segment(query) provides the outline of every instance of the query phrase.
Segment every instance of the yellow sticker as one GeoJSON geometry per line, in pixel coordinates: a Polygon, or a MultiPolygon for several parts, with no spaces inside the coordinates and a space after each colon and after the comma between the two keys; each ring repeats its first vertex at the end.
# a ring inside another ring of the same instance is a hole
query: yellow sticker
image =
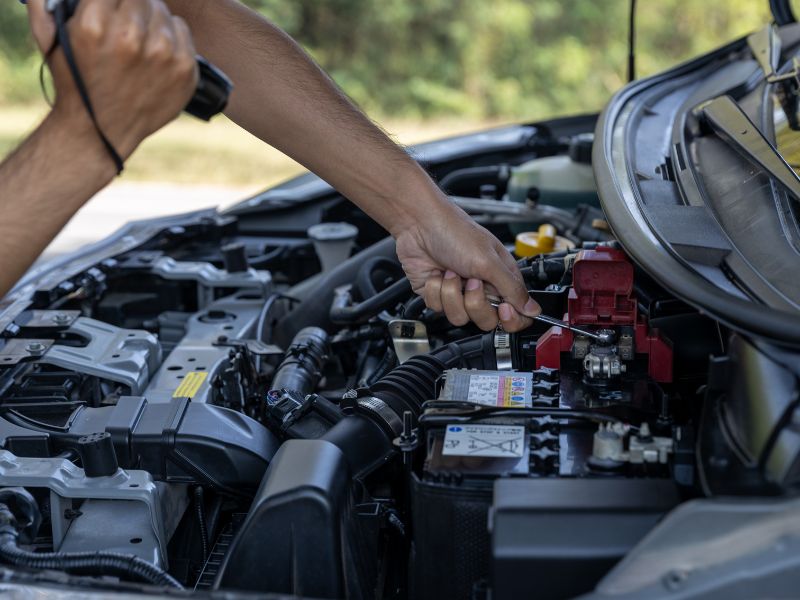
{"type": "Polygon", "coordinates": [[[173,398],[182,397],[191,398],[196,395],[200,387],[207,377],[209,372],[199,371],[193,371],[186,374],[184,378],[173,394],[173,398]]]}

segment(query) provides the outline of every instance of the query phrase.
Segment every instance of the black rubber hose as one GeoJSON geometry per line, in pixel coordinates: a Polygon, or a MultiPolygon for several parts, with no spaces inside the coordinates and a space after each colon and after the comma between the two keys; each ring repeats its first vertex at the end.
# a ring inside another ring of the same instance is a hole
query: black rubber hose
{"type": "Polygon", "coordinates": [[[23,550],[18,547],[16,533],[7,530],[0,532],[0,560],[16,566],[37,569],[46,569],[62,571],[77,571],[99,575],[111,575],[134,578],[158,586],[184,589],[180,583],[163,570],[137,556],[111,552],[36,553],[23,550]]]}
{"type": "Polygon", "coordinates": [[[295,335],[306,326],[318,326],[330,331],[334,330],[329,321],[329,314],[335,288],[353,282],[362,264],[367,260],[376,256],[383,256],[396,259],[395,243],[393,238],[387,237],[350,258],[329,272],[324,273],[302,282],[286,291],[286,295],[300,300],[300,304],[281,318],[275,329],[274,342],[279,345],[287,346],[295,335]]]}
{"type": "MultiPolygon", "coordinates": [[[[357,274],[354,285],[361,299],[367,299],[374,296],[379,292],[375,281],[376,273],[382,273],[385,278],[390,278],[396,280],[405,276],[400,263],[395,260],[390,258],[377,256],[369,259],[362,265],[357,274]]],[[[385,283],[381,288],[385,287],[385,283]]]]}
{"type": "Polygon", "coordinates": [[[204,565],[208,558],[209,552],[209,538],[205,511],[203,487],[197,486],[194,490],[194,500],[200,535],[202,554],[202,561],[204,565]]]}
{"type": "Polygon", "coordinates": [[[424,298],[421,296],[415,296],[405,304],[402,315],[404,319],[417,320],[422,314],[426,307],[424,298]]]}
{"type": "Polygon", "coordinates": [[[444,345],[432,351],[429,355],[437,358],[445,365],[444,369],[461,368],[497,370],[496,351],[494,345],[494,333],[488,333],[474,336],[444,345]]]}
{"type": "Polygon", "coordinates": [[[420,413],[421,405],[426,401],[434,399],[435,395],[436,382],[448,365],[432,354],[414,356],[395,369],[375,384],[369,387],[370,395],[380,399],[390,406],[396,415],[401,418],[405,411],[410,411],[416,418],[420,413]]]}
{"type": "Polygon", "coordinates": [[[498,191],[503,192],[507,185],[507,180],[510,173],[508,166],[504,165],[493,165],[489,166],[469,167],[452,171],[443,177],[439,182],[439,187],[448,194],[471,194],[483,184],[490,183],[498,186],[498,191]]]}
{"type": "Polygon", "coordinates": [[[380,425],[372,419],[360,414],[345,416],[320,438],[337,446],[345,455],[353,477],[359,478],[385,463],[395,451],[392,440],[380,425]]]}
{"type": "MultiPolygon", "coordinates": [[[[405,411],[410,411],[416,419],[420,414],[423,404],[435,398],[437,381],[446,369],[461,367],[490,369],[497,368],[492,333],[473,337],[446,345],[428,354],[413,357],[370,386],[367,395],[381,400],[396,417],[396,423],[401,422],[405,411]]],[[[355,407],[355,412],[347,415],[321,438],[336,445],[344,452],[353,473],[359,477],[385,463],[394,452],[393,438],[387,431],[388,421],[380,422],[384,417],[374,413],[364,412],[355,407]]]]}
{"type": "Polygon", "coordinates": [[[397,356],[393,349],[389,346],[378,364],[375,369],[366,379],[366,385],[368,386],[372,385],[387,374],[397,363],[397,356]]]}
{"type": "Polygon", "coordinates": [[[326,331],[317,327],[306,327],[296,335],[287,351],[286,356],[278,368],[271,384],[271,389],[285,389],[295,391],[306,395],[312,393],[320,377],[322,369],[330,353],[329,337],[326,331]]]}
{"type": "Polygon", "coordinates": [[[363,323],[383,311],[396,305],[406,299],[412,292],[411,285],[408,279],[404,277],[372,297],[354,305],[349,305],[349,294],[341,293],[334,298],[329,315],[331,323],[349,325],[363,323]]]}

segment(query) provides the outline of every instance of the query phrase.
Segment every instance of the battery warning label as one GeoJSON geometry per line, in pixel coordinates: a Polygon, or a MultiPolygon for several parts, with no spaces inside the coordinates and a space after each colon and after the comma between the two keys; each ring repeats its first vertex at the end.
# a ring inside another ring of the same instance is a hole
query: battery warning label
{"type": "Polygon", "coordinates": [[[442,454],[446,456],[470,456],[500,458],[520,458],[526,454],[526,428],[522,426],[452,424],[446,427],[442,454]]]}
{"type": "Polygon", "coordinates": [[[532,373],[485,371],[451,370],[446,372],[445,384],[439,399],[443,400],[464,401],[489,406],[513,408],[531,407],[532,403],[532,373]]]}

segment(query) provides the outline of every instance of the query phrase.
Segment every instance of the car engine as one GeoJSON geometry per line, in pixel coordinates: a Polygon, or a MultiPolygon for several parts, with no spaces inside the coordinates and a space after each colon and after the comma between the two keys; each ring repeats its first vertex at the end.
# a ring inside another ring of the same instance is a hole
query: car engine
{"type": "Polygon", "coordinates": [[[450,198],[514,250],[530,293],[552,322],[537,321],[520,334],[453,326],[412,292],[387,234],[334,191],[302,178],[284,198],[269,193],[225,212],[205,211],[132,225],[111,240],[31,273],[5,301],[0,326],[0,502],[0,561],[20,569],[65,571],[74,578],[129,590],[145,584],[216,593],[256,592],[323,598],[471,598],[568,597],[587,592],[676,506],[690,499],[716,495],[779,494],[800,479],[800,433],[784,426],[797,397],[797,378],[783,361],[663,289],[631,260],[607,226],[591,183],[577,190],[558,189],[536,174],[542,159],[588,166],[593,119],[584,117],[512,129],[427,164],[450,198]]]}

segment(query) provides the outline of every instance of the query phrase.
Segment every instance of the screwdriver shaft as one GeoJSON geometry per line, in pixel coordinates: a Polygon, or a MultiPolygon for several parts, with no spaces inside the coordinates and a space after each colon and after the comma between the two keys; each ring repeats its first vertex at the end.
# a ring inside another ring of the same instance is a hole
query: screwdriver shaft
{"type": "MultiPolygon", "coordinates": [[[[585,336],[598,341],[605,341],[605,337],[579,327],[576,327],[564,321],[543,314],[539,314],[535,319],[541,322],[555,326],[562,327],[580,335],[585,336]]],[[[496,308],[504,301],[496,295],[486,294],[486,299],[492,307],[496,308]]]]}

